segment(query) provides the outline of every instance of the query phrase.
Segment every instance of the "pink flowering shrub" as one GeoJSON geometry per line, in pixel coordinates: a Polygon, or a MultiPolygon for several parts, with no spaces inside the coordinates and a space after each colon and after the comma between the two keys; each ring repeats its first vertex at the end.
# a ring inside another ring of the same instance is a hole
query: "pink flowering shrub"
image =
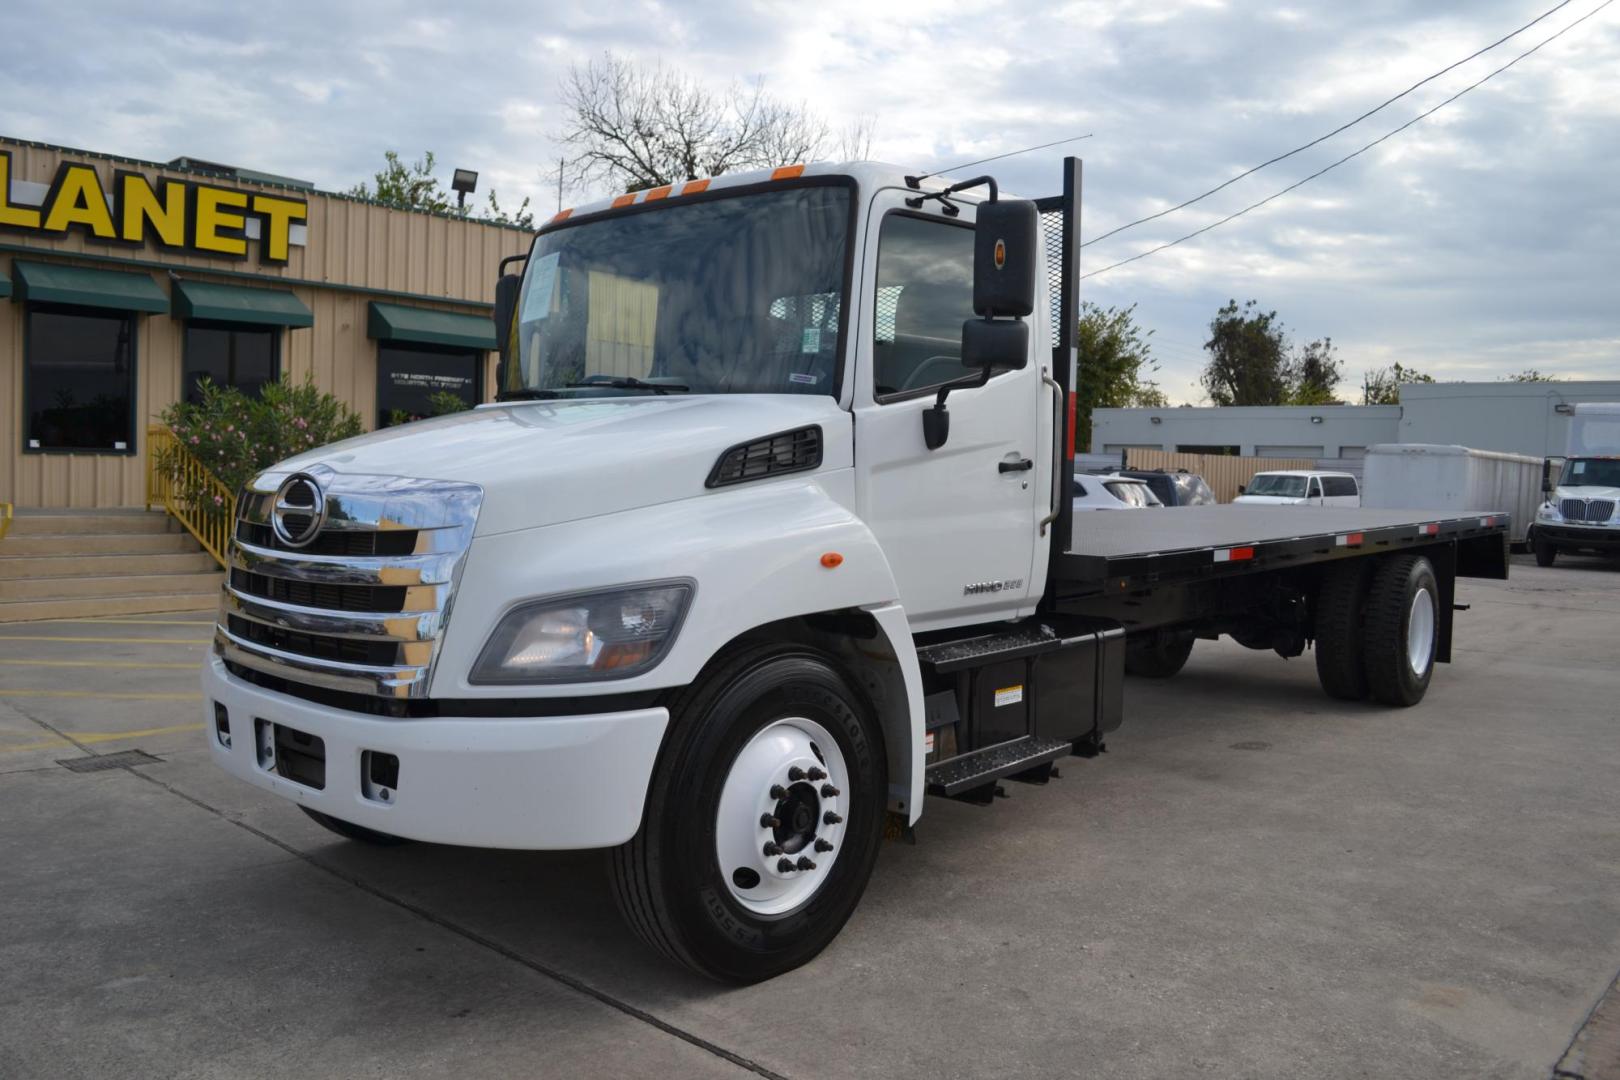
{"type": "MultiPolygon", "coordinates": [[[[284,459],[362,432],[360,417],[335,396],[319,390],[308,375],[301,384],[284,381],[266,384],[258,397],[250,397],[234,387],[218,387],[205,379],[200,385],[201,402],[177,402],[163,412],[162,420],[178,437],[182,445],[233,493],[259,472],[284,459]]],[[[200,490],[179,492],[192,505],[211,512],[229,512],[231,506],[200,490]]],[[[186,479],[177,456],[158,462],[178,484],[185,485],[186,479]]]]}

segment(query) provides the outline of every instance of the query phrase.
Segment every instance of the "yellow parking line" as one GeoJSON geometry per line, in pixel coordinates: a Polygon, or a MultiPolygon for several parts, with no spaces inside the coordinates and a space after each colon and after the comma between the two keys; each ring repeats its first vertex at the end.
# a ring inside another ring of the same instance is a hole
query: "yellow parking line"
{"type": "Polygon", "coordinates": [[[145,638],[103,637],[0,635],[0,640],[43,642],[135,644],[158,644],[203,645],[210,644],[212,639],[179,639],[145,638]]]}
{"type": "Polygon", "coordinates": [[[29,689],[18,689],[0,688],[0,698],[11,696],[63,698],[84,698],[122,700],[174,701],[183,700],[199,700],[202,695],[198,693],[128,692],[108,692],[73,690],[29,689]]]}
{"type": "Polygon", "coordinates": [[[0,665],[25,667],[100,668],[154,669],[177,670],[197,670],[199,665],[195,662],[154,662],[93,660],[89,661],[71,660],[34,660],[0,659],[0,665]]]}
{"type": "Polygon", "coordinates": [[[41,620],[35,620],[40,623],[63,624],[96,624],[198,626],[210,626],[215,621],[211,618],[203,618],[187,620],[164,620],[105,617],[101,618],[88,618],[41,620]]]}
{"type": "Polygon", "coordinates": [[[194,723],[122,732],[92,733],[70,733],[65,737],[28,744],[5,746],[0,746],[0,753],[12,753],[66,747],[75,744],[95,744],[164,735],[200,731],[206,726],[201,723],[194,723]]]}

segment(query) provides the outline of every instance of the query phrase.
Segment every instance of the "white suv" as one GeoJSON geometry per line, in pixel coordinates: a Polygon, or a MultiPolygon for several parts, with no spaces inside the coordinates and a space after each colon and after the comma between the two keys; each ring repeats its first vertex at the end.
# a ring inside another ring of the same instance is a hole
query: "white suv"
{"type": "Polygon", "coordinates": [[[1248,485],[1242,488],[1236,503],[1255,505],[1317,505],[1358,507],[1362,504],[1357,479],[1350,473],[1299,470],[1256,473],[1248,485]]]}
{"type": "Polygon", "coordinates": [[[1103,475],[1077,475],[1073,482],[1073,508],[1077,511],[1108,510],[1162,507],[1163,503],[1144,480],[1113,474],[1103,475]]]}

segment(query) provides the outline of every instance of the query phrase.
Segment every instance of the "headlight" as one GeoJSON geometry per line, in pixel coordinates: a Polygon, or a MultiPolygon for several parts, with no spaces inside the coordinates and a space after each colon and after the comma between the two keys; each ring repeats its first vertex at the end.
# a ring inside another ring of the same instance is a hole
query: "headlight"
{"type": "Polygon", "coordinates": [[[1545,502],[1539,508],[1537,514],[1537,518],[1544,518],[1550,520],[1560,520],[1560,514],[1555,504],[1551,502],[1545,502]]]}
{"type": "Polygon", "coordinates": [[[625,678],[645,672],[656,665],[673,642],[694,588],[687,582],[665,582],[562,596],[524,603],[507,613],[487,642],[473,668],[469,681],[476,684],[549,682],[625,678]]]}

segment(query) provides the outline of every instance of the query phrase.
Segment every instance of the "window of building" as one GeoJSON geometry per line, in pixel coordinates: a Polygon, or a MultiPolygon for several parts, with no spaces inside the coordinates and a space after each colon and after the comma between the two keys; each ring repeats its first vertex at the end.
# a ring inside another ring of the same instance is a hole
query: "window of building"
{"type": "Polygon", "coordinates": [[[480,375],[485,355],[481,351],[391,341],[378,344],[377,427],[382,427],[439,414],[447,410],[435,406],[433,398],[441,393],[455,395],[469,408],[483,400],[480,375]]]}
{"type": "Polygon", "coordinates": [[[881,399],[925,390],[968,374],[960,364],[962,324],[973,317],[972,296],[974,232],[969,226],[898,213],[885,217],[880,229],[874,326],[874,393],[881,399]]]}
{"type": "Polygon", "coordinates": [[[32,305],[27,312],[25,353],[26,449],[39,451],[68,450],[134,453],[135,325],[133,313],[49,305],[32,305]]]}
{"type": "Polygon", "coordinates": [[[205,377],[218,386],[232,386],[251,396],[256,396],[265,384],[279,378],[279,327],[193,321],[186,324],[184,347],[184,386],[186,401],[200,402],[199,382],[205,377]]]}

